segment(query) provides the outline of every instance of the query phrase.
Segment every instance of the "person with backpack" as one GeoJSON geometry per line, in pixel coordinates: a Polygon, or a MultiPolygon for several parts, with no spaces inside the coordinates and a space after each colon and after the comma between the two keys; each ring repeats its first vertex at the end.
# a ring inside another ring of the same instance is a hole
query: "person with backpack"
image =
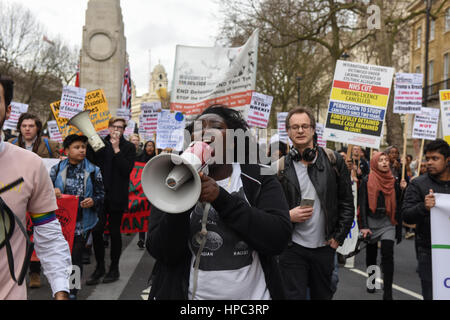
{"type": "Polygon", "coordinates": [[[23,113],[19,118],[17,125],[17,131],[19,132],[19,136],[10,139],[9,142],[22,148],[26,149],[35,153],[42,158],[60,158],[59,149],[59,143],[50,139],[43,137],[43,125],[39,117],[31,113],[23,113]]]}
{"type": "MultiPolygon", "coordinates": [[[[60,158],[59,149],[59,143],[55,141],[42,137],[43,131],[43,124],[37,115],[28,112],[20,115],[17,125],[17,131],[19,132],[19,136],[11,139],[8,141],[12,144],[33,152],[42,158],[60,158]]],[[[41,288],[41,265],[39,261],[30,261],[30,271],[29,275],[30,277],[29,288],[41,288]]]]}
{"type": "Polygon", "coordinates": [[[286,250],[279,256],[279,262],[288,299],[295,300],[306,300],[309,287],[309,295],[312,300],[330,300],[334,292],[332,276],[335,265],[335,254],[338,246],[342,245],[350,230],[354,219],[354,204],[349,171],[341,155],[331,150],[319,147],[317,143],[315,131],[316,122],[313,113],[308,109],[300,107],[290,110],[286,119],[286,130],[294,145],[286,157],[280,159],[278,177],[283,189],[289,205],[291,221],[294,225],[291,241],[286,250]]]}
{"type": "MultiPolygon", "coordinates": [[[[97,225],[99,213],[102,209],[105,193],[100,168],[94,165],[86,159],[86,153],[88,138],[84,136],[73,134],[66,137],[63,144],[68,158],[59,162],[51,168],[50,177],[54,185],[56,198],[61,198],[63,194],[79,196],[79,201],[73,245],[72,250],[72,259],[73,265],[79,266],[81,273],[83,269],[83,249],[85,248],[88,237],[91,231],[97,225]]],[[[78,290],[75,288],[70,291],[69,299],[73,300],[77,299],[78,290]]]]}

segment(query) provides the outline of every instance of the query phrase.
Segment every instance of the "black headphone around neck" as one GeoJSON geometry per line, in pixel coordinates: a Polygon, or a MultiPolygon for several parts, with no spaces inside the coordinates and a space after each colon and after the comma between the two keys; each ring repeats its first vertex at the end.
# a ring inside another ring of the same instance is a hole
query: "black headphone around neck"
{"type": "Polygon", "coordinates": [[[294,147],[290,150],[289,154],[293,160],[298,162],[303,160],[307,162],[311,162],[316,158],[317,152],[317,146],[315,143],[313,148],[307,148],[301,153],[294,147]]]}

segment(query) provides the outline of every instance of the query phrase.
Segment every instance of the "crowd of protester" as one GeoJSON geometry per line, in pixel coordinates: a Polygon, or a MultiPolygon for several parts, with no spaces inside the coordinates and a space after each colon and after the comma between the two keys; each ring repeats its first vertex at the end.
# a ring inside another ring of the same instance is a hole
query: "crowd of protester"
{"type": "MultiPolygon", "coordinates": [[[[137,247],[144,249],[156,260],[151,276],[150,299],[227,299],[262,300],[266,299],[331,300],[337,289],[337,248],[343,244],[351,228],[356,210],[360,232],[367,243],[366,258],[367,267],[377,265],[377,256],[380,249],[383,280],[383,299],[391,301],[394,276],[395,245],[405,239],[414,239],[423,299],[432,299],[430,211],[435,205],[434,193],[450,193],[450,147],[444,140],[438,139],[427,144],[423,155],[401,159],[399,147],[390,146],[381,152],[354,146],[337,151],[318,146],[313,113],[307,108],[298,107],[290,110],[286,119],[286,129],[293,146],[284,145],[269,155],[278,170],[271,175],[260,174],[265,165],[234,162],[227,163],[225,156],[231,152],[236,155],[237,141],[227,141],[226,130],[250,130],[240,113],[223,105],[213,105],[195,119],[202,124],[202,136],[210,130],[218,131],[223,140],[223,162],[208,165],[208,173],[200,172],[201,192],[197,205],[179,214],[169,214],[162,208],[152,207],[148,233],[140,232],[137,247]],[[355,183],[358,190],[355,209],[352,187],[355,183]]],[[[116,282],[120,277],[119,267],[122,250],[121,222],[128,205],[130,174],[136,162],[147,163],[160,153],[173,150],[157,150],[154,140],[142,142],[136,133],[125,139],[126,119],[114,117],[109,122],[109,135],[103,139],[105,147],[95,153],[84,135],[68,135],[61,146],[44,135],[43,124],[36,115],[26,113],[21,115],[17,125],[17,136],[8,130],[0,142],[0,183],[4,186],[14,181],[13,176],[25,178],[23,192],[19,195],[10,190],[1,195],[2,212],[11,210],[24,222],[27,211],[30,217],[29,236],[33,235],[39,262],[32,262],[29,267],[29,288],[40,287],[41,266],[50,283],[55,299],[77,299],[79,289],[69,289],[67,268],[72,264],[83,270],[83,263],[90,263],[89,254],[92,245],[96,266],[85,285],[116,282]],[[55,214],[57,199],[65,195],[76,195],[79,199],[73,247],[70,253],[55,214]],[[38,157],[61,159],[47,173],[38,157]],[[110,263],[106,264],[104,232],[108,225],[110,248],[110,263]],[[21,201],[28,205],[17,205],[21,201]]],[[[0,299],[26,299],[26,290],[10,277],[20,272],[19,263],[12,271],[1,247],[0,299]]],[[[0,127],[9,115],[13,89],[13,81],[0,76],[0,127]]],[[[13,235],[10,241],[15,241],[13,257],[22,257],[26,238],[13,235]]],[[[194,141],[198,137],[189,126],[194,141]]],[[[367,292],[374,293],[374,287],[367,287],[367,292]]]]}

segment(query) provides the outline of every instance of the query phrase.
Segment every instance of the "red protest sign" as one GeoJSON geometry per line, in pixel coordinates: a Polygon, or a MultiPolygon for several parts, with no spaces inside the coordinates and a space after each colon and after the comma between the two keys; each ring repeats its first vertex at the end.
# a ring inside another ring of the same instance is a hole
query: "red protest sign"
{"type": "MultiPolygon", "coordinates": [[[[71,251],[72,252],[73,243],[77,217],[78,207],[78,196],[68,195],[63,194],[61,198],[57,199],[58,208],[55,213],[60,223],[64,237],[68,243],[71,251]]],[[[27,228],[30,234],[31,232],[30,239],[33,242],[33,238],[31,230],[32,225],[30,216],[27,212],[27,228]]],[[[32,256],[31,261],[40,261],[37,257],[35,251],[32,256]]]]}
{"type": "MultiPolygon", "coordinates": [[[[121,233],[131,233],[148,232],[148,218],[150,214],[151,208],[150,202],[148,200],[143,191],[141,180],[142,172],[146,164],[143,162],[135,162],[135,165],[130,175],[129,191],[128,206],[128,210],[123,214],[121,228],[121,233]]],[[[105,228],[105,234],[109,233],[108,228],[108,222],[105,228]]]]}

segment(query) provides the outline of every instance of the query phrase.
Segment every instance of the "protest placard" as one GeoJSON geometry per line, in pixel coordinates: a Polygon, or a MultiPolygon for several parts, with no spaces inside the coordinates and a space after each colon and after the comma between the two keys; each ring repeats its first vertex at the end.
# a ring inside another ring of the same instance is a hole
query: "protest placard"
{"type": "Polygon", "coordinates": [[[123,118],[127,121],[131,119],[131,110],[129,109],[124,108],[120,108],[119,110],[118,108],[116,112],[117,116],[118,117],[123,118]]]}
{"type": "Polygon", "coordinates": [[[440,109],[434,108],[427,108],[423,107],[420,114],[416,114],[412,134],[412,138],[416,139],[435,140],[437,135],[439,118],[440,109]]]}
{"type": "Polygon", "coordinates": [[[396,73],[395,78],[394,113],[409,114],[411,113],[416,114],[421,112],[422,102],[422,92],[423,74],[417,73],[396,73]]]}
{"type": "Polygon", "coordinates": [[[277,125],[278,131],[279,141],[283,142],[287,144],[288,139],[288,135],[286,129],[285,123],[288,112],[281,112],[277,113],[277,125]]]}
{"type": "Polygon", "coordinates": [[[435,206],[430,211],[431,239],[432,264],[433,300],[450,300],[450,232],[450,209],[450,195],[435,193],[435,206]]]}
{"type": "Polygon", "coordinates": [[[12,101],[11,104],[11,112],[9,118],[10,119],[5,120],[3,127],[3,130],[11,129],[12,130],[17,130],[17,124],[21,114],[27,112],[29,106],[26,104],[24,104],[12,101]]]}
{"type": "Polygon", "coordinates": [[[153,102],[151,103],[145,103],[141,104],[141,111],[139,127],[139,134],[147,138],[152,136],[156,133],[158,122],[158,116],[161,111],[161,102],[153,102]]]}
{"type": "Polygon", "coordinates": [[[247,122],[250,127],[267,128],[268,123],[270,115],[273,98],[272,96],[268,96],[257,92],[253,92],[252,99],[249,108],[247,116],[247,122]]]}
{"type": "Polygon", "coordinates": [[[450,145],[450,90],[441,90],[440,93],[441,115],[443,137],[450,145]]]}
{"type": "Polygon", "coordinates": [[[320,123],[316,123],[316,127],[317,141],[318,146],[322,147],[326,147],[327,142],[324,138],[323,136],[324,130],[324,125],[320,123]]]}
{"type": "MultiPolygon", "coordinates": [[[[63,235],[69,246],[71,252],[72,252],[76,223],[78,210],[79,196],[67,195],[63,194],[62,197],[57,199],[57,204],[58,208],[55,213],[60,224],[63,235]]],[[[32,228],[32,222],[29,213],[27,213],[27,228],[29,233],[33,235],[32,228]]],[[[40,261],[34,251],[30,261],[40,261]]],[[[33,237],[31,235],[30,240],[33,241],[33,237]]]]}
{"type": "Polygon", "coordinates": [[[83,88],[76,87],[70,86],[64,86],[63,89],[60,104],[60,108],[59,117],[61,118],[70,119],[76,115],[84,110],[85,99],[87,90],[83,88]]]}
{"type": "Polygon", "coordinates": [[[338,60],[336,67],[327,117],[324,133],[324,138],[327,140],[379,149],[382,127],[384,122],[392,81],[394,69],[387,67],[349,62],[338,60]]]}
{"type": "Polygon", "coordinates": [[[244,46],[233,48],[177,46],[173,82],[173,88],[171,92],[171,110],[182,112],[188,115],[200,114],[204,109],[213,104],[221,104],[238,108],[246,113],[251,100],[253,91],[255,90],[258,52],[258,38],[259,32],[257,29],[249,39],[244,46]]]}
{"type": "MultiPolygon", "coordinates": [[[[85,110],[91,110],[90,117],[91,121],[93,124],[95,129],[99,135],[104,136],[108,134],[109,121],[111,117],[110,113],[108,109],[108,104],[104,93],[102,89],[98,89],[87,93],[85,99],[85,110]]],[[[50,104],[51,109],[56,120],[63,139],[71,134],[79,134],[80,132],[76,127],[67,125],[68,119],[63,118],[59,117],[60,107],[60,101],[58,101],[50,104]]]]}
{"type": "Polygon", "coordinates": [[[121,230],[122,233],[127,233],[148,232],[148,219],[151,209],[151,205],[143,191],[141,180],[142,172],[146,164],[143,162],[136,162],[130,176],[128,210],[124,214],[122,219],[121,230]]]}
{"type": "Polygon", "coordinates": [[[133,120],[128,120],[127,123],[127,125],[124,132],[124,137],[127,138],[133,134],[135,130],[136,124],[137,123],[133,120]]]}
{"type": "Polygon", "coordinates": [[[163,149],[170,148],[178,151],[182,151],[184,142],[185,116],[180,112],[171,113],[169,110],[162,110],[158,115],[156,146],[159,149],[163,149]]]}
{"type": "Polygon", "coordinates": [[[63,142],[62,136],[59,130],[56,120],[52,120],[47,122],[47,127],[49,134],[50,139],[54,140],[61,143],[63,142]]]}

